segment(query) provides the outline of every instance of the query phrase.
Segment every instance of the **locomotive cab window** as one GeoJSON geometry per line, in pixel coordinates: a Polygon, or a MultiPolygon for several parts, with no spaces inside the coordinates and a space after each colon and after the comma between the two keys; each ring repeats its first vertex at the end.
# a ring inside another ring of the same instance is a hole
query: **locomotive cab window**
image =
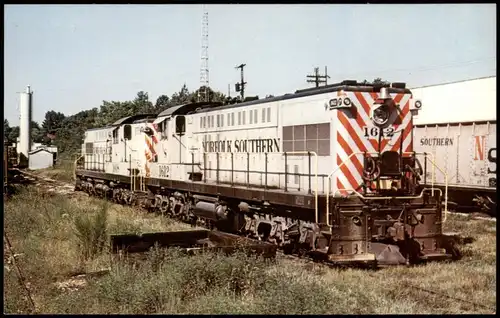
{"type": "Polygon", "coordinates": [[[113,129],[113,144],[117,144],[119,140],[119,130],[117,127],[114,131],[113,129]]]}
{"type": "Polygon", "coordinates": [[[178,115],[180,116],[176,116],[175,121],[176,130],[176,134],[181,136],[184,135],[184,134],[186,130],[186,120],[184,116],[178,115]]]}
{"type": "Polygon", "coordinates": [[[132,138],[132,129],[131,125],[125,125],[124,128],[124,139],[127,140],[131,140],[132,138]]]}
{"type": "Polygon", "coordinates": [[[168,124],[170,119],[167,119],[160,123],[161,131],[161,138],[164,139],[168,139],[168,124]]]}

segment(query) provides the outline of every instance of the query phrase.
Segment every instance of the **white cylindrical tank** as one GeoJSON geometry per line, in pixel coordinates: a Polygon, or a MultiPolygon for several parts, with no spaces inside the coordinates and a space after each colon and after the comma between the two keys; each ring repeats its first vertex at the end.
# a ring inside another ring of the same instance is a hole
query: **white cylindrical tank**
{"type": "Polygon", "coordinates": [[[31,133],[32,111],[32,93],[29,85],[24,93],[20,93],[20,128],[19,147],[18,152],[20,156],[21,161],[23,155],[27,160],[28,155],[31,150],[31,133]]]}

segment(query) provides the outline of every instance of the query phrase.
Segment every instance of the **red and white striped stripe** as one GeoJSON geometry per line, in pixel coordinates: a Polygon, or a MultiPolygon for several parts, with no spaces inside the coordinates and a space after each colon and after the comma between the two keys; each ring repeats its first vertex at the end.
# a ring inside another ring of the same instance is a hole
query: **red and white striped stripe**
{"type": "MultiPolygon", "coordinates": [[[[378,137],[365,137],[364,127],[370,128],[375,126],[370,118],[370,111],[374,102],[378,97],[378,93],[358,92],[346,92],[344,97],[349,97],[354,107],[350,109],[341,109],[337,110],[337,118],[338,120],[336,136],[337,144],[337,153],[336,162],[338,166],[343,162],[345,162],[337,174],[336,179],[337,189],[352,189],[359,190],[363,181],[362,179],[363,167],[363,155],[353,155],[349,160],[348,158],[352,153],[367,152],[377,152],[379,147],[378,141],[378,137]]],[[[399,150],[401,138],[403,138],[403,149],[406,153],[413,150],[411,128],[412,130],[411,114],[409,109],[411,94],[390,94],[396,104],[399,104],[399,111],[393,113],[390,119],[391,125],[395,132],[392,137],[383,137],[381,141],[381,151],[394,150],[399,150]]],[[[345,190],[340,192],[345,194],[345,190]]]]}
{"type": "Polygon", "coordinates": [[[158,143],[158,139],[157,135],[158,131],[158,127],[157,125],[153,123],[154,124],[147,124],[147,128],[148,127],[152,129],[154,133],[151,137],[146,134],[144,134],[145,142],[145,153],[146,161],[145,165],[146,177],[150,177],[150,169],[148,165],[148,163],[152,162],[155,156],[157,156],[157,153],[155,148],[158,143]]]}

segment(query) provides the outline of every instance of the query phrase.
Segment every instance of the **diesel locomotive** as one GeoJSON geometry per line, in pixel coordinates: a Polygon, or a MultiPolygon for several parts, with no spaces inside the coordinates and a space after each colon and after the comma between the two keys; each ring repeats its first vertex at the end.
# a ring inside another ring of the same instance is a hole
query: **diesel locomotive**
{"type": "Polygon", "coordinates": [[[138,114],[121,119],[108,126],[86,130],[81,156],[75,163],[75,188],[125,204],[137,204],[179,219],[277,244],[287,253],[312,256],[333,263],[373,262],[379,264],[407,264],[430,260],[450,259],[452,255],[443,241],[442,227],[446,217],[446,192],[420,183],[422,174],[439,172],[431,155],[413,152],[413,118],[422,106],[422,101],[414,99],[404,83],[369,84],[348,80],[340,83],[298,91],[281,96],[230,104],[208,102],[183,104],[169,108],[159,114],[138,114]]]}

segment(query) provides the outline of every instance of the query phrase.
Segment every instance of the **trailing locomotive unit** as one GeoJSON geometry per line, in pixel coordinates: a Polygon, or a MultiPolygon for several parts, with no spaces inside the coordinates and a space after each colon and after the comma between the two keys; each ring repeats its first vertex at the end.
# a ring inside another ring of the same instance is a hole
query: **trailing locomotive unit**
{"type": "Polygon", "coordinates": [[[390,264],[402,264],[432,259],[445,259],[451,257],[442,247],[442,191],[418,187],[423,170],[417,154],[413,153],[412,130],[412,117],[422,103],[412,99],[411,91],[402,83],[378,86],[345,81],[323,87],[303,90],[282,96],[228,105],[212,103],[195,103],[171,107],[157,116],[139,115],[124,118],[108,127],[86,131],[82,158],[76,171],[76,188],[109,197],[118,202],[129,203],[136,202],[186,221],[201,222],[221,230],[259,238],[282,246],[286,252],[311,255],[332,262],[374,262],[390,264]]]}

